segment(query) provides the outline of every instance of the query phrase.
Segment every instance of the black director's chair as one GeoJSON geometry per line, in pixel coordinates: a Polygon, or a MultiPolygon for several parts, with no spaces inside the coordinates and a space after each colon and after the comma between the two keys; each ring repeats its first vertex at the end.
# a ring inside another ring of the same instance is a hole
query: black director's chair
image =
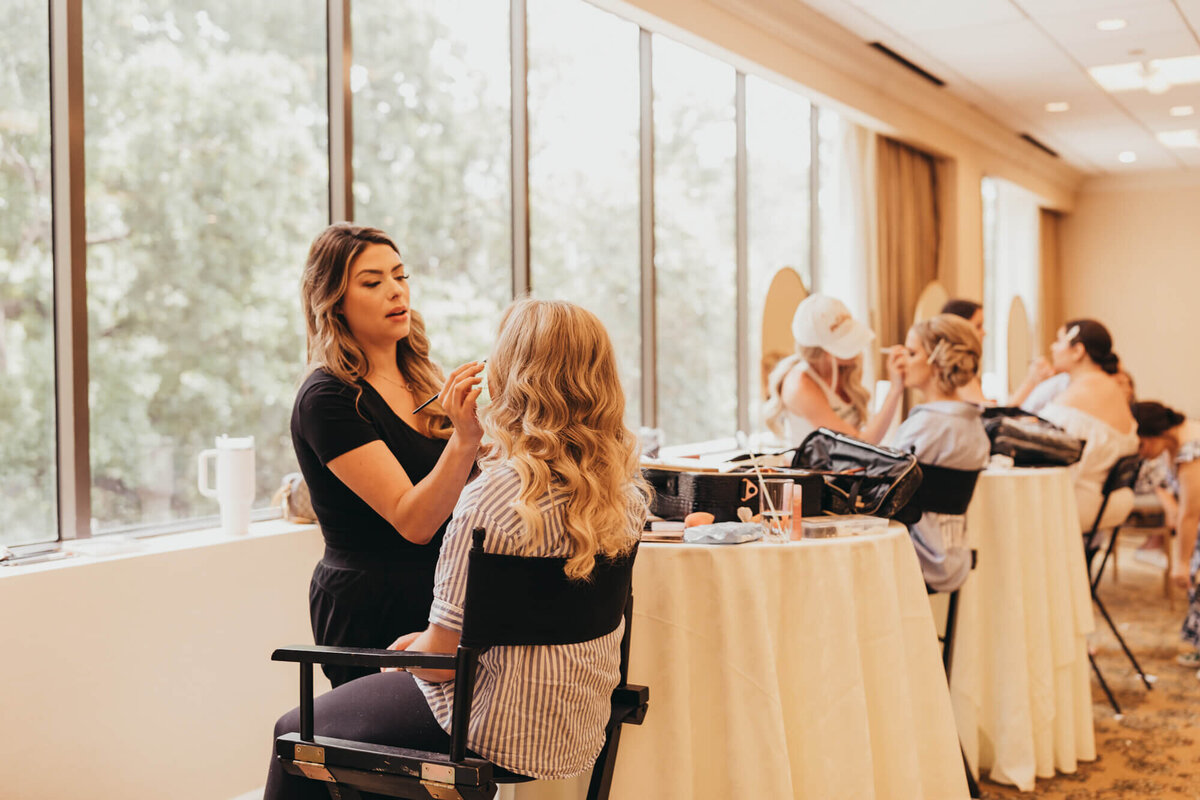
{"type": "Polygon", "coordinates": [[[648,687],[626,684],[632,610],[631,578],[636,549],[613,562],[599,557],[589,580],[569,580],[563,571],[566,558],[531,558],[483,552],[484,529],[476,528],[470,552],[462,634],[456,655],[370,649],[305,646],[276,649],[271,660],[300,663],[300,732],[286,734],[276,739],[275,752],[287,772],[326,782],[333,800],[357,800],[359,791],[415,800],[492,800],[499,784],[532,780],[467,754],[466,739],[479,657],[492,646],[559,645],[592,640],[615,631],[623,617],[626,625],[621,645],[620,682],[612,695],[612,711],[606,730],[606,742],[592,769],[588,800],[607,800],[622,724],[642,724],[648,704],[648,687]],[[450,753],[434,753],[323,737],[314,733],[313,706],[313,663],[369,667],[411,667],[455,670],[450,753]]]}

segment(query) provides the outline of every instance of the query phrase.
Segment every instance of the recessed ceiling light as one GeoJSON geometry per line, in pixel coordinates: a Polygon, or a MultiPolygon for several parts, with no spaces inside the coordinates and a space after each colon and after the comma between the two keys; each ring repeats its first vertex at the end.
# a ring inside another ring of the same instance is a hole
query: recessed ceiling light
{"type": "Polygon", "coordinates": [[[1127,24],[1124,19],[1115,19],[1107,19],[1098,21],[1096,24],[1097,29],[1104,31],[1116,31],[1125,28],[1127,24]]]}
{"type": "Polygon", "coordinates": [[[1144,67],[1143,71],[1144,85],[1147,92],[1156,95],[1160,95],[1166,93],[1171,88],[1172,84],[1170,78],[1167,74],[1159,65],[1157,61],[1151,61],[1149,67],[1144,67]]]}
{"type": "Polygon", "coordinates": [[[1056,113],[1068,111],[1070,107],[1069,103],[1064,101],[1058,101],[1054,102],[1050,102],[1045,105],[1045,109],[1047,112],[1056,113]]]}
{"type": "Polygon", "coordinates": [[[1194,114],[1194,108],[1188,105],[1172,106],[1169,112],[1172,117],[1186,117],[1194,114]]]}
{"type": "Polygon", "coordinates": [[[1136,154],[1132,151],[1123,151],[1118,156],[1118,160],[1122,163],[1134,163],[1137,158],[1136,154]]]}
{"type": "Polygon", "coordinates": [[[1200,132],[1196,129],[1187,129],[1185,130],[1169,131],[1159,132],[1157,135],[1158,140],[1166,146],[1179,148],[1193,148],[1200,147],[1200,132]]]}

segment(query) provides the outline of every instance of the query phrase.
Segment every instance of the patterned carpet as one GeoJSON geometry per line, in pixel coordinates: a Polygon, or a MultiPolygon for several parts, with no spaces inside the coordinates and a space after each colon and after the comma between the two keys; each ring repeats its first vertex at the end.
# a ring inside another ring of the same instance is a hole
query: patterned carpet
{"type": "Polygon", "coordinates": [[[1035,797],[1050,800],[1131,800],[1138,797],[1159,800],[1200,800],[1200,683],[1195,670],[1177,665],[1174,659],[1180,648],[1179,631],[1185,605],[1181,590],[1174,590],[1172,609],[1163,594],[1161,570],[1134,560],[1134,548],[1143,541],[1142,531],[1123,533],[1119,545],[1119,580],[1114,584],[1110,563],[1099,594],[1144,671],[1158,677],[1152,691],[1146,691],[1098,611],[1096,617],[1098,630],[1091,638],[1097,662],[1125,715],[1118,720],[1096,680],[1092,679],[1098,761],[1080,764],[1076,774],[1038,780],[1033,794],[984,781],[980,787],[986,800],[1035,797]]]}

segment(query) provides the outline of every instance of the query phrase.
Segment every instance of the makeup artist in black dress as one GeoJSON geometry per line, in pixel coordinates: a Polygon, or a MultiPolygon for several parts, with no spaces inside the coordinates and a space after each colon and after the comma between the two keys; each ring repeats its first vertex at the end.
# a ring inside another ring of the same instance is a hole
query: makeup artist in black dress
{"type": "MultiPolygon", "coordinates": [[[[386,648],[399,632],[425,628],[432,599],[433,576],[445,525],[473,468],[482,432],[476,413],[483,364],[476,362],[457,367],[446,379],[428,356],[429,344],[421,317],[410,306],[409,276],[393,240],[377,229],[338,223],[324,230],[311,245],[302,281],[302,298],[307,330],[308,375],[296,397],[291,422],[292,440],[325,541],[325,554],[314,570],[310,587],[310,614],[316,644],[386,648]],[[439,399],[414,415],[413,410],[433,393],[439,399]]],[[[325,673],[334,687],[377,670],[324,666],[325,673]]]]}

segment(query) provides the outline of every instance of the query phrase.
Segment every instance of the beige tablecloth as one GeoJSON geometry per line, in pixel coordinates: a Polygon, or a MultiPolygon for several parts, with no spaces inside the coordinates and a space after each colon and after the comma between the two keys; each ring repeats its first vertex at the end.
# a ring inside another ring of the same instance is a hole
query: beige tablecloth
{"type": "Polygon", "coordinates": [[[981,476],[967,516],[967,537],[978,552],[978,565],[962,589],[951,685],[956,720],[969,761],[992,779],[1032,792],[1036,777],[1051,777],[1057,771],[1075,772],[1077,761],[1096,759],[1086,636],[1094,626],[1074,491],[1066,468],[987,470],[981,476]]]}
{"type": "MultiPolygon", "coordinates": [[[[810,798],[814,800],[947,800],[967,797],[965,779],[930,609],[915,553],[904,529],[895,525],[881,535],[774,545],[703,546],[643,543],[634,571],[635,604],[630,680],[651,687],[650,709],[644,725],[624,727],[611,796],[614,800],[764,798],[810,798]]],[[[550,785],[527,784],[517,787],[517,797],[549,797],[550,785]]]]}

